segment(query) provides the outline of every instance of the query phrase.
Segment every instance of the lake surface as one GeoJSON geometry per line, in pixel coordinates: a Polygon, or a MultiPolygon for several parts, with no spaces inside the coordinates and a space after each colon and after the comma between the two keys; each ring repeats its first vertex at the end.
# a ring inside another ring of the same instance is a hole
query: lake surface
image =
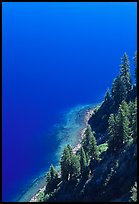
{"type": "Polygon", "coordinates": [[[47,170],[52,162],[56,166],[60,156],[60,152],[66,142],[76,143],[76,134],[83,126],[73,122],[79,110],[102,101],[108,86],[110,89],[113,78],[117,76],[122,55],[126,51],[129,56],[131,64],[131,74],[134,75],[134,70],[132,58],[136,49],[137,37],[137,3],[98,3],[2,3],[2,107],[2,197],[3,201],[9,201],[16,200],[19,195],[26,190],[29,185],[38,177],[47,170]],[[69,127],[67,137],[64,127],[69,127]]]}

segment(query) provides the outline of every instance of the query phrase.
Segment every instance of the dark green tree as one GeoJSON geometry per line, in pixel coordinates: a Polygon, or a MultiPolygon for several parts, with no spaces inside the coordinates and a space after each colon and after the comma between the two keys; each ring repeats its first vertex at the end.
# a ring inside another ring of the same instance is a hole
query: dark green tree
{"type": "Polygon", "coordinates": [[[79,159],[77,155],[73,154],[72,149],[70,146],[71,145],[67,145],[64,149],[63,154],[61,158],[60,164],[61,166],[61,173],[62,179],[63,181],[67,181],[71,179],[73,177],[77,176],[79,174],[80,170],[80,164],[79,159]]]}
{"type": "Polygon", "coordinates": [[[57,178],[58,178],[58,174],[53,165],[51,163],[50,170],[50,176],[51,180],[53,180],[57,178]]]}
{"type": "Polygon", "coordinates": [[[132,119],[133,121],[134,109],[134,101],[130,101],[128,104],[129,110],[129,116],[130,128],[132,125],[132,121],[133,123],[132,119]]]}
{"type": "Polygon", "coordinates": [[[129,119],[130,123],[131,135],[135,143],[137,139],[137,97],[134,102],[130,102],[129,104],[129,108],[130,114],[129,119]]]}
{"type": "Polygon", "coordinates": [[[132,141],[131,134],[129,124],[130,124],[129,119],[129,108],[127,102],[123,100],[119,107],[118,112],[115,119],[116,119],[116,128],[115,126],[116,142],[115,140],[116,145],[115,149],[118,150],[125,144],[130,143],[131,139],[132,141]]]}
{"type": "Polygon", "coordinates": [[[134,57],[133,56],[135,70],[135,78],[137,82],[137,52],[136,50],[134,57]]]}
{"type": "Polygon", "coordinates": [[[49,193],[53,191],[53,190],[57,188],[57,185],[59,181],[58,180],[58,174],[53,165],[51,163],[51,165],[48,172],[47,171],[46,178],[46,186],[45,193],[49,193]]]}
{"type": "Polygon", "coordinates": [[[130,69],[130,65],[129,61],[128,56],[125,52],[124,54],[121,61],[120,70],[120,78],[123,83],[124,90],[123,88],[124,93],[123,91],[124,96],[124,100],[126,100],[128,95],[129,95],[129,94],[131,90],[131,84],[130,69]]]}
{"type": "Polygon", "coordinates": [[[97,143],[93,132],[92,133],[90,144],[90,154],[91,158],[95,159],[96,160],[100,159],[99,158],[99,152],[97,147],[97,143]]]}
{"type": "Polygon", "coordinates": [[[77,177],[79,175],[80,171],[80,164],[79,157],[77,155],[73,154],[72,155],[71,159],[70,174],[70,179],[73,178],[77,177]]]}
{"type": "Polygon", "coordinates": [[[48,171],[46,174],[46,184],[48,184],[51,180],[50,172],[48,171]]]}
{"type": "Polygon", "coordinates": [[[125,99],[125,94],[123,93],[125,93],[123,81],[122,81],[120,76],[119,76],[115,78],[112,85],[111,93],[113,101],[114,110],[117,111],[118,108],[120,103],[125,99]]]}
{"type": "Polygon", "coordinates": [[[116,152],[120,150],[125,144],[130,144],[130,143],[132,140],[131,134],[130,121],[130,114],[129,107],[126,101],[123,100],[119,107],[118,112],[114,118],[114,115],[112,114],[110,115],[109,122],[108,133],[109,137],[108,142],[108,151],[116,151],[116,152]]]}
{"type": "Polygon", "coordinates": [[[80,164],[81,170],[81,174],[83,177],[86,172],[87,165],[87,161],[84,149],[82,148],[84,147],[81,147],[80,154],[80,164]]]}
{"type": "Polygon", "coordinates": [[[109,135],[108,144],[108,151],[114,151],[115,149],[116,143],[115,145],[116,133],[116,129],[115,131],[116,126],[114,114],[111,114],[108,121],[109,124],[108,129],[108,137],[109,135]]]}
{"type": "Polygon", "coordinates": [[[111,99],[110,90],[108,89],[105,96],[105,101],[109,102],[111,99]]]}
{"type": "Polygon", "coordinates": [[[62,180],[67,181],[69,177],[70,172],[71,158],[71,151],[70,146],[66,146],[64,149],[61,159],[60,164],[61,168],[61,172],[62,180]]]}
{"type": "Polygon", "coordinates": [[[89,159],[92,157],[97,160],[98,160],[99,156],[99,152],[98,152],[96,140],[94,136],[94,134],[91,130],[91,129],[90,125],[88,125],[85,132],[84,138],[82,143],[82,147],[83,147],[86,154],[86,156],[89,163],[89,159]]]}

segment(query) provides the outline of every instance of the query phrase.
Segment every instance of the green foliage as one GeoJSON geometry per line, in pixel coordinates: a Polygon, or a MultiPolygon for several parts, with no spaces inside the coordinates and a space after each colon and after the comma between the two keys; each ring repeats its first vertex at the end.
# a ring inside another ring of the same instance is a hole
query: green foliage
{"type": "Polygon", "coordinates": [[[137,97],[135,100],[134,106],[134,110],[132,124],[131,130],[131,134],[135,142],[136,140],[137,142],[137,97]]]}
{"type": "Polygon", "coordinates": [[[131,135],[135,143],[137,139],[137,97],[134,102],[130,102],[129,104],[129,108],[130,114],[129,118],[131,131],[131,135]]]}
{"type": "Polygon", "coordinates": [[[78,176],[80,172],[80,164],[79,157],[77,155],[73,154],[72,153],[71,162],[70,176],[70,178],[78,176]]]}
{"type": "Polygon", "coordinates": [[[62,179],[63,181],[67,181],[73,177],[79,174],[80,170],[80,164],[79,159],[77,155],[73,154],[72,149],[70,146],[71,145],[66,145],[68,146],[64,148],[63,155],[62,155],[60,163],[61,167],[61,171],[62,179]]]}
{"type": "Polygon", "coordinates": [[[49,193],[52,192],[56,187],[57,189],[57,185],[59,181],[58,176],[58,174],[53,165],[51,165],[49,170],[46,175],[46,188],[45,193],[49,193]]]}
{"type": "Polygon", "coordinates": [[[58,178],[58,176],[57,172],[52,164],[50,167],[50,176],[51,180],[53,180],[57,178],[58,178]]]}
{"type": "Polygon", "coordinates": [[[70,146],[66,146],[68,147],[65,147],[62,155],[60,163],[61,167],[61,172],[62,180],[63,180],[67,181],[69,176],[70,171],[71,159],[71,151],[73,150],[70,150],[70,146]]]}
{"type": "Polygon", "coordinates": [[[120,103],[126,98],[124,92],[125,92],[124,87],[123,81],[122,80],[120,76],[119,76],[115,78],[112,85],[112,89],[111,91],[113,102],[113,108],[116,112],[118,108],[120,103]]]}
{"type": "MultiPolygon", "coordinates": [[[[122,182],[122,168],[126,168],[125,164],[129,162],[130,155],[126,153],[129,148],[133,149],[136,145],[132,141],[136,142],[137,138],[137,107],[136,88],[136,84],[131,85],[130,70],[129,60],[127,55],[125,52],[122,58],[120,71],[120,75],[115,78],[112,85],[112,89],[107,91],[105,95],[103,103],[95,109],[93,116],[90,118],[89,123],[84,134],[84,137],[81,144],[81,148],[78,154],[74,154],[70,145],[65,146],[60,162],[61,174],[62,182],[58,183],[59,182],[57,173],[52,164],[48,173],[47,172],[46,181],[47,185],[46,186],[45,199],[44,195],[40,196],[40,200],[51,200],[51,197],[55,196],[62,188],[61,195],[64,191],[68,194],[68,190],[75,181],[76,183],[76,188],[73,188],[73,191],[78,189],[80,196],[84,196],[87,183],[88,175],[92,174],[93,178],[101,173],[101,168],[99,169],[99,162],[101,154],[106,151],[115,152],[114,157],[115,161],[105,163],[107,166],[106,171],[102,171],[102,175],[104,173],[105,177],[102,179],[105,183],[101,183],[101,187],[99,187],[99,183],[101,179],[97,179],[98,184],[97,189],[104,189],[106,196],[110,196],[108,192],[112,192],[113,182],[117,182],[117,172],[119,171],[119,175],[120,185],[122,182]],[[108,133],[109,138],[107,142],[98,146],[94,134],[91,129],[91,128],[97,133],[108,133]],[[121,164],[122,159],[118,157],[120,149],[122,154],[120,154],[122,158],[125,158],[125,161],[122,166],[121,164]],[[97,170],[100,170],[99,174],[97,170]],[[81,173],[81,177],[79,176],[81,173]]],[[[131,194],[130,201],[135,202],[137,201],[137,183],[131,188],[131,194]]],[[[135,53],[134,62],[136,72],[137,74],[137,53],[135,53]]],[[[95,188],[92,188],[93,182],[92,179],[90,183],[91,187],[90,193],[93,189],[95,194],[95,188]]],[[[100,163],[100,168],[103,163],[103,156],[100,163]]],[[[106,158],[110,155],[106,152],[106,158]]],[[[128,190],[128,192],[131,185],[131,181],[130,184],[128,190]]],[[[105,165],[102,165],[104,168],[105,170],[105,165]]],[[[77,199],[78,201],[78,196],[75,196],[77,199]]],[[[100,196],[102,193],[100,191],[100,196]]]]}
{"type": "Polygon", "coordinates": [[[46,183],[48,184],[51,180],[50,172],[48,171],[46,174],[46,183]]]}
{"type": "Polygon", "coordinates": [[[109,138],[108,142],[109,150],[110,151],[116,151],[120,150],[121,146],[122,148],[124,144],[130,144],[132,140],[131,134],[130,121],[129,119],[130,113],[128,104],[123,100],[119,107],[118,112],[115,118],[113,114],[110,115],[109,122],[108,132],[109,138]]]}
{"type": "Polygon", "coordinates": [[[129,124],[130,124],[129,119],[129,111],[128,104],[124,101],[123,100],[119,107],[118,112],[116,116],[116,125],[115,129],[116,133],[115,131],[116,136],[115,145],[116,150],[117,150],[122,147],[125,143],[128,143],[129,144],[132,140],[130,133],[130,129],[129,124]]]}
{"type": "Polygon", "coordinates": [[[130,66],[128,56],[125,52],[122,58],[120,68],[121,66],[120,71],[120,76],[121,80],[123,83],[124,90],[123,88],[124,94],[123,92],[124,96],[125,101],[126,100],[129,93],[130,93],[131,89],[131,83],[130,70],[130,66]]]}
{"type": "Polygon", "coordinates": [[[116,133],[116,126],[115,122],[116,124],[114,114],[111,114],[109,118],[109,122],[108,120],[109,124],[108,131],[109,138],[108,143],[108,149],[109,151],[113,151],[115,149],[115,145],[116,133]]]}
{"type": "Polygon", "coordinates": [[[135,69],[135,78],[137,82],[137,52],[136,50],[134,57],[133,57],[135,69]]]}
{"type": "Polygon", "coordinates": [[[101,144],[97,146],[99,154],[100,156],[103,152],[107,151],[108,147],[108,143],[104,143],[102,144],[101,144]]]}
{"type": "Polygon", "coordinates": [[[44,202],[45,197],[45,193],[44,192],[40,192],[37,200],[39,202],[44,202]]]}
{"type": "Polygon", "coordinates": [[[84,149],[82,148],[84,147],[81,147],[80,154],[80,163],[81,171],[81,175],[85,176],[83,175],[86,173],[87,165],[87,161],[84,149]]]}
{"type": "Polygon", "coordinates": [[[110,90],[108,89],[105,96],[105,102],[109,102],[111,99],[110,90]]]}
{"type": "Polygon", "coordinates": [[[128,201],[133,202],[137,202],[137,183],[136,181],[133,187],[132,187],[130,192],[131,192],[130,200],[128,201]]]}
{"type": "Polygon", "coordinates": [[[98,160],[99,156],[99,152],[98,152],[96,140],[94,136],[94,134],[91,130],[91,128],[89,124],[86,129],[82,143],[82,147],[84,148],[85,153],[87,157],[88,162],[91,157],[97,160],[98,160]]]}

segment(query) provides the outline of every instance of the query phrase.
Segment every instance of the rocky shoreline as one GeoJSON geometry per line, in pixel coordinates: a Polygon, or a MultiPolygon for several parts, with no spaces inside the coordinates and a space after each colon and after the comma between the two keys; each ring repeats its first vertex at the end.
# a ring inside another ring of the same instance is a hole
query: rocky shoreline
{"type": "MultiPolygon", "coordinates": [[[[95,109],[96,108],[89,108],[88,110],[87,108],[87,112],[86,110],[84,121],[85,125],[87,125],[90,118],[93,114],[95,109]]],[[[81,142],[83,138],[85,130],[86,130],[86,127],[80,131],[80,141],[73,149],[73,153],[75,153],[79,150],[81,146],[81,142]]],[[[29,202],[38,202],[39,195],[42,193],[44,193],[45,189],[45,186],[43,186],[43,187],[39,189],[37,193],[33,196],[29,202]]]]}
{"type": "MultiPolygon", "coordinates": [[[[73,153],[75,153],[79,150],[81,146],[81,142],[83,138],[86,128],[85,126],[85,128],[80,131],[80,141],[73,149],[73,153]]],[[[87,125],[90,118],[94,112],[94,108],[90,109],[88,109],[85,115],[85,118],[84,120],[86,127],[87,125]]]]}

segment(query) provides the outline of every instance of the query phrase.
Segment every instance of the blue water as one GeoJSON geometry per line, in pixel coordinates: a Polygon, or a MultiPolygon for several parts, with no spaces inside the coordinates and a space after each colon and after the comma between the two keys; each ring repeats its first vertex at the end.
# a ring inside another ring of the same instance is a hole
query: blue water
{"type": "MultiPolygon", "coordinates": [[[[101,102],[108,87],[110,87],[113,79],[119,72],[120,59],[125,51],[127,52],[131,61],[131,73],[134,73],[132,58],[136,49],[137,35],[137,3],[102,3],[2,3],[2,195],[3,201],[9,201],[13,200],[21,194],[32,181],[48,168],[51,163],[57,164],[57,154],[59,151],[62,140],[64,145],[64,138],[59,140],[59,134],[54,134],[56,124],[63,128],[62,121],[69,121],[71,114],[66,114],[63,116],[63,112],[72,113],[77,110],[79,106],[83,107],[86,105],[101,102]],[[65,116],[63,120],[60,118],[65,116]]],[[[75,130],[73,128],[74,136],[70,135],[70,138],[75,138],[75,130]]]]}

